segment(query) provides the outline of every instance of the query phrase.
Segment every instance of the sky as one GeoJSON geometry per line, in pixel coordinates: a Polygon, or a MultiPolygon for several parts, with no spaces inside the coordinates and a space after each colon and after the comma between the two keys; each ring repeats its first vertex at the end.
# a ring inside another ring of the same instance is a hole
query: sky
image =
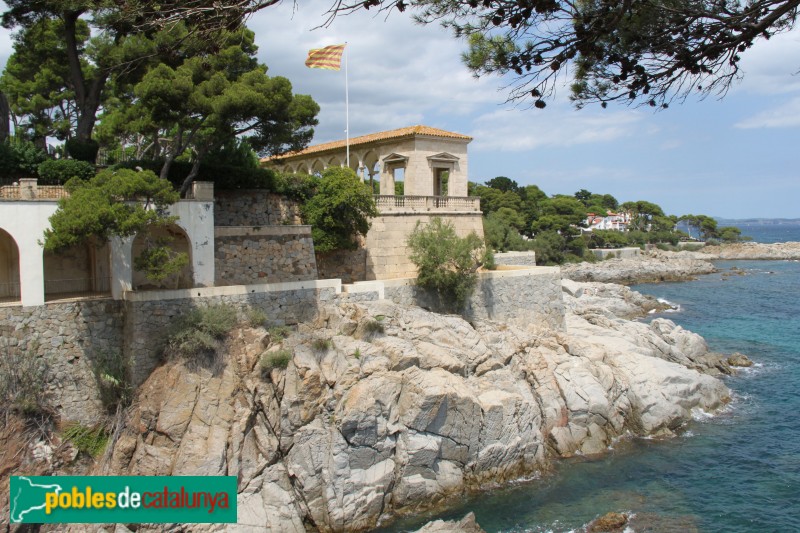
{"type": "MultiPolygon", "coordinates": [[[[493,76],[474,78],[459,59],[466,45],[438,25],[417,26],[408,14],[365,11],[338,17],[325,28],[326,12],[333,0],[310,0],[294,3],[289,0],[251,16],[248,25],[255,33],[259,59],[269,67],[269,74],[288,77],[296,93],[310,95],[322,106],[313,144],[345,138],[345,73],[304,67],[308,49],[347,42],[350,136],[421,124],[473,136],[469,149],[469,180],[479,182],[505,175],[523,185],[536,184],[548,194],[572,194],[580,189],[614,196],[622,202],[642,199],[660,204],[668,214],[704,214],[727,218],[800,218],[800,28],[759,43],[742,55],[743,80],[735,83],[724,97],[691,98],[662,112],[611,103],[606,110],[596,105],[577,110],[568,102],[569,88],[563,86],[544,110],[506,103],[506,80],[493,76]]],[[[8,30],[0,30],[0,64],[4,65],[12,47],[8,30]]]]}

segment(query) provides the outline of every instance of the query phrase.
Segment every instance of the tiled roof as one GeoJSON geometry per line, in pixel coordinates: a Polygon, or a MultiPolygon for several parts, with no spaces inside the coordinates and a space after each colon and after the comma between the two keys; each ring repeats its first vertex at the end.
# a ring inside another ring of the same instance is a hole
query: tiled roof
{"type": "MultiPolygon", "coordinates": [[[[351,148],[360,145],[379,141],[397,139],[407,137],[412,137],[416,135],[460,139],[471,141],[472,137],[461,134],[422,125],[417,125],[408,127],[365,135],[357,137],[351,138],[349,142],[351,148]]],[[[302,156],[332,150],[341,149],[346,147],[346,139],[310,146],[303,150],[272,157],[264,158],[261,161],[277,160],[302,156]]]]}

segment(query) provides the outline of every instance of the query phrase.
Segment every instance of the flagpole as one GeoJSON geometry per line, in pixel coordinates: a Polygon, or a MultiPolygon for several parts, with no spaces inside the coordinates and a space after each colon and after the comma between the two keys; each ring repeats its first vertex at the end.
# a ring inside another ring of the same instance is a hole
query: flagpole
{"type": "Polygon", "coordinates": [[[346,106],[346,163],[348,168],[350,168],[350,161],[349,138],[349,98],[348,75],[348,53],[346,48],[347,42],[345,40],[345,84],[346,106]]]}

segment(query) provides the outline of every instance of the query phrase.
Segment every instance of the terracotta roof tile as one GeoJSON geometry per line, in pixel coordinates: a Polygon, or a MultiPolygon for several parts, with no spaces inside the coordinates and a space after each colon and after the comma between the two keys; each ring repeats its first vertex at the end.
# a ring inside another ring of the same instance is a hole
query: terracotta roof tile
{"type": "MultiPolygon", "coordinates": [[[[417,125],[398,129],[374,133],[362,136],[351,138],[349,141],[351,148],[360,145],[379,141],[396,139],[418,135],[468,140],[473,140],[469,136],[444,130],[422,125],[417,125]]],[[[287,153],[280,156],[274,156],[261,159],[262,162],[291,158],[306,155],[345,148],[346,144],[346,139],[339,140],[310,146],[305,149],[300,151],[287,153]]]]}

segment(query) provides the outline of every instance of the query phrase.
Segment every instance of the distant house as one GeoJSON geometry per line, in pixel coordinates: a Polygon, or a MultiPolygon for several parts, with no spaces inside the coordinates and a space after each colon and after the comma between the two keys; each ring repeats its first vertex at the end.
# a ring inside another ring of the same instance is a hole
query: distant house
{"type": "Polygon", "coordinates": [[[618,213],[608,212],[606,216],[603,216],[588,212],[585,224],[589,231],[600,230],[626,231],[631,220],[631,215],[627,212],[622,212],[618,213]]]}

